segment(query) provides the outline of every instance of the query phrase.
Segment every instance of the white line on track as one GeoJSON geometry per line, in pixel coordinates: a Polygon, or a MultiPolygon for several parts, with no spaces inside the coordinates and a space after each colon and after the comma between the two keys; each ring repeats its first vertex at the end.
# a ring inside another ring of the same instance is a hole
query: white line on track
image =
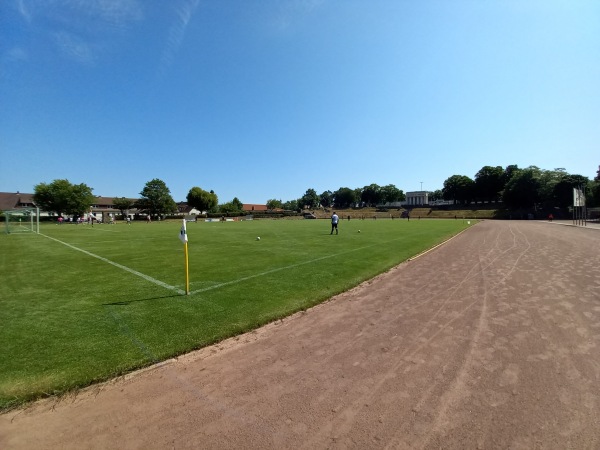
{"type": "Polygon", "coordinates": [[[155,279],[149,276],[117,263],[100,256],[87,251],[62,241],[52,237],[40,233],[40,235],[64,245],[70,248],[107,263],[113,266],[121,269],[155,284],[170,290],[174,291],[180,295],[184,295],[185,291],[176,287],[155,279]]]}

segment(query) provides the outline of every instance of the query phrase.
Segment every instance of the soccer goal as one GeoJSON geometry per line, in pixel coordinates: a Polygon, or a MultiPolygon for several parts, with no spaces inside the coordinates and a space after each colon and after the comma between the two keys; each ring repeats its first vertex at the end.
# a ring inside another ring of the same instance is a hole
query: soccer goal
{"type": "Polygon", "coordinates": [[[26,233],[28,232],[39,233],[39,208],[22,208],[22,209],[6,211],[3,212],[5,223],[5,230],[7,234],[14,233],[26,233]]]}

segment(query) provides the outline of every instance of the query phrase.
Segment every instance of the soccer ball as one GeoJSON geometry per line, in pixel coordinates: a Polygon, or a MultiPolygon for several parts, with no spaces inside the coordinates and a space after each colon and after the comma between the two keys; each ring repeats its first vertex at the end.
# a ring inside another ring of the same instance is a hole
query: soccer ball
{"type": "Polygon", "coordinates": [[[261,241],[259,240],[262,238],[258,237],[256,239],[257,241],[261,241]]]}
{"type": "Polygon", "coordinates": [[[358,233],[361,233],[361,230],[358,230],[358,233]]]}

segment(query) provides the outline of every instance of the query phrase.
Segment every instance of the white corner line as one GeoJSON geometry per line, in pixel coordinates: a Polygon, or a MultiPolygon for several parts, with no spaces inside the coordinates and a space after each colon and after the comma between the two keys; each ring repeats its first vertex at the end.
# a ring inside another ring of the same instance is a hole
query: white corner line
{"type": "Polygon", "coordinates": [[[135,275],[155,284],[170,290],[174,291],[180,295],[184,295],[185,291],[176,287],[155,279],[149,276],[125,266],[107,259],[62,241],[44,234],[40,233],[40,235],[64,245],[72,249],[83,253],[87,255],[100,260],[113,266],[135,275]]]}

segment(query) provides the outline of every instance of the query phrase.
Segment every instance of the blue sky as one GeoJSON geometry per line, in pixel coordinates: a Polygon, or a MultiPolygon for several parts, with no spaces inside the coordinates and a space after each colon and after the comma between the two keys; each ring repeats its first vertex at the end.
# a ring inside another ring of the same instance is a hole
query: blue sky
{"type": "Polygon", "coordinates": [[[456,174],[473,177],[482,166],[535,165],[543,169],[565,168],[567,172],[593,178],[600,163],[600,2],[596,0],[500,0],[368,0],[1,0],[0,13],[0,192],[32,192],[35,184],[65,178],[74,183],[87,183],[96,195],[137,197],[147,181],[158,177],[166,183],[176,201],[183,201],[192,186],[215,191],[221,204],[237,197],[244,203],[264,203],[269,199],[296,200],[310,188],[320,192],[347,187],[393,184],[404,191],[441,189],[446,178],[456,174]]]}

